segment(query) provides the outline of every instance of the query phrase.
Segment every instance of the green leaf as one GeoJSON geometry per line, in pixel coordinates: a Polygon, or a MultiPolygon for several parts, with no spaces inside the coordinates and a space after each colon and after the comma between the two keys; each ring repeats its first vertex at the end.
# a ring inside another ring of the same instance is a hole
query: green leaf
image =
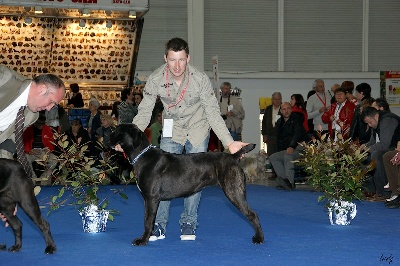
{"type": "Polygon", "coordinates": [[[119,193],[120,196],[125,199],[128,199],[128,196],[127,195],[123,193],[119,193]]]}

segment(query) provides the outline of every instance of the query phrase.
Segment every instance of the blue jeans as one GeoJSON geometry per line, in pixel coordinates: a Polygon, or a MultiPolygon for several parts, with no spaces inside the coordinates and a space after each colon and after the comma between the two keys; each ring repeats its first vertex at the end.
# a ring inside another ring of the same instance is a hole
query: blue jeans
{"type": "Polygon", "coordinates": [[[234,141],[239,141],[239,134],[235,131],[229,129],[229,131],[234,141]]]}
{"type": "MultiPolygon", "coordinates": [[[[184,150],[186,154],[193,153],[206,152],[208,147],[209,134],[204,141],[197,147],[193,147],[191,143],[187,141],[184,146],[175,142],[170,138],[161,138],[160,144],[160,148],[165,151],[176,154],[182,154],[184,150]]],[[[189,196],[184,198],[184,208],[183,212],[179,221],[180,225],[187,223],[192,224],[196,229],[197,225],[197,209],[200,201],[201,195],[201,191],[189,196]]],[[[156,217],[155,222],[165,229],[168,221],[169,215],[170,205],[170,201],[161,201],[158,208],[156,217]]]]}

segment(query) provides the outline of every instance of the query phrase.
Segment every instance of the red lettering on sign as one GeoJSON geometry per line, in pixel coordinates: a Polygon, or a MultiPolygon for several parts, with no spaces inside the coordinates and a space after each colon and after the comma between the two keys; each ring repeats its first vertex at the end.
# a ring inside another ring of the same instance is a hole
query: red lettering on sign
{"type": "Polygon", "coordinates": [[[89,3],[97,4],[97,0],[72,0],[73,3],[80,3],[91,4],[89,3]]]}

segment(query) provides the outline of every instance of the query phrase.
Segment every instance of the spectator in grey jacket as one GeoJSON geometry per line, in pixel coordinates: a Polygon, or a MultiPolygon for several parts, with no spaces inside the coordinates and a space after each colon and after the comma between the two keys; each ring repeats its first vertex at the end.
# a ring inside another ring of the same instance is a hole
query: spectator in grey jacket
{"type": "Polygon", "coordinates": [[[392,113],[385,111],[380,111],[373,107],[365,107],[363,110],[361,115],[364,121],[372,130],[370,141],[365,145],[370,148],[369,150],[370,156],[370,160],[376,162],[376,167],[373,176],[366,185],[366,196],[374,196],[376,201],[384,201],[387,195],[384,189],[384,187],[387,183],[383,161],[383,155],[387,152],[394,149],[400,139],[400,117],[392,113]]]}
{"type": "Polygon", "coordinates": [[[132,123],[133,118],[137,115],[138,111],[137,107],[134,102],[134,94],[131,89],[127,88],[121,92],[121,102],[118,107],[118,122],[121,123],[132,123]]]}

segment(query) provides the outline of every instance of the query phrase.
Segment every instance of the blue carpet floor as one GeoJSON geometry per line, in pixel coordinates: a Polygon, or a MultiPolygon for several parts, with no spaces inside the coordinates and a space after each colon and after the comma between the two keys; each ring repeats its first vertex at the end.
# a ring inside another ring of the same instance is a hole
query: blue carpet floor
{"type": "MultiPolygon", "coordinates": [[[[318,193],[306,191],[283,191],[270,187],[258,185],[247,185],[247,197],[250,205],[258,214],[262,224],[266,242],[262,245],[252,245],[253,230],[246,218],[229,202],[218,187],[204,188],[199,209],[199,224],[196,241],[180,241],[178,220],[183,207],[183,199],[172,200],[170,218],[166,239],[150,243],[144,247],[136,247],[131,245],[132,240],[143,233],[143,199],[135,186],[127,186],[125,192],[129,197],[128,201],[116,197],[112,198],[111,207],[119,210],[122,214],[115,216],[115,221],[108,223],[106,232],[95,234],[83,233],[80,217],[74,207],[65,207],[47,216],[47,207],[42,212],[51,225],[52,233],[57,246],[57,252],[52,255],[44,255],[45,244],[40,232],[21,210],[17,213],[23,224],[23,249],[18,253],[0,252],[1,265],[229,265],[400,265],[400,250],[399,246],[400,230],[400,209],[387,209],[382,203],[366,202],[357,202],[358,214],[349,226],[331,226],[322,203],[317,202],[318,193]]],[[[41,206],[46,206],[49,196],[55,194],[57,187],[42,187],[42,192],[37,196],[41,206]]],[[[14,241],[11,229],[1,227],[0,232],[0,243],[6,243],[9,247],[14,241]]]]}

